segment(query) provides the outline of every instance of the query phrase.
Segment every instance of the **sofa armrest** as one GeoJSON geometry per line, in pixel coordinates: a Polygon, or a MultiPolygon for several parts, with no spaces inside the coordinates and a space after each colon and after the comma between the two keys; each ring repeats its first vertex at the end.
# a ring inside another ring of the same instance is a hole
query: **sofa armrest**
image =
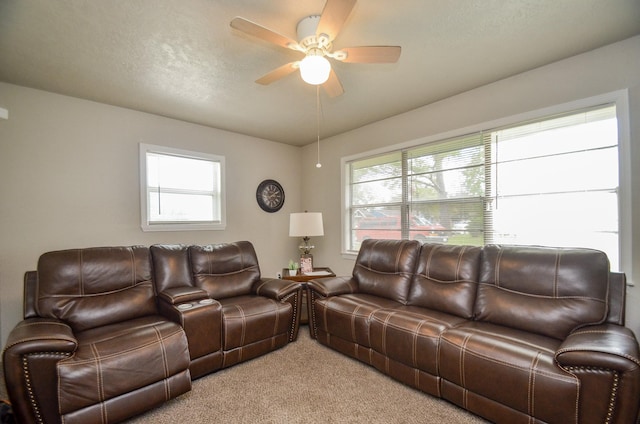
{"type": "Polygon", "coordinates": [[[158,294],[159,299],[171,305],[175,305],[181,303],[198,301],[209,297],[207,292],[204,290],[199,288],[188,286],[182,286],[173,288],[167,289],[158,294]]]}
{"type": "MultiPolygon", "coordinates": [[[[630,329],[616,324],[603,324],[580,328],[572,332],[564,341],[556,352],[555,357],[558,364],[570,373],[579,378],[581,383],[581,391],[586,394],[601,391],[608,391],[610,400],[607,415],[610,423],[627,423],[636,422],[639,415],[640,404],[638,400],[640,396],[640,349],[636,338],[630,329]]],[[[581,405],[584,410],[586,405],[581,405]]]]}
{"type": "Polygon", "coordinates": [[[303,287],[302,283],[289,280],[265,278],[262,278],[254,284],[252,291],[254,294],[272,299],[281,302],[290,304],[292,309],[293,315],[292,323],[288,333],[288,338],[289,342],[295,341],[297,338],[300,322],[303,287]]]}
{"type": "MultiPolygon", "coordinates": [[[[164,290],[158,296],[158,305],[160,313],[169,320],[180,325],[185,332],[188,341],[190,358],[192,361],[222,350],[222,305],[216,300],[210,299],[206,291],[188,286],[183,286],[164,290]]],[[[201,374],[192,375],[193,379],[201,376],[201,374]]]]}
{"type": "Polygon", "coordinates": [[[276,300],[282,300],[291,294],[302,288],[301,283],[288,280],[265,278],[263,278],[254,284],[252,291],[257,295],[267,297],[276,300]]]}
{"type": "Polygon", "coordinates": [[[358,292],[358,283],[353,277],[341,276],[336,277],[328,277],[311,280],[307,282],[307,306],[309,317],[309,327],[311,339],[317,339],[318,334],[316,316],[315,314],[316,310],[315,304],[317,299],[325,298],[338,295],[354,293],[358,292]]]}
{"type": "Polygon", "coordinates": [[[17,324],[8,337],[4,354],[19,355],[27,354],[37,352],[50,352],[73,353],[77,346],[77,341],[70,326],[61,321],[56,319],[40,318],[30,318],[24,320],[17,324]]]}
{"type": "Polygon", "coordinates": [[[626,327],[613,324],[604,324],[580,328],[571,333],[558,349],[555,355],[558,364],[565,367],[578,367],[583,366],[604,368],[624,372],[640,369],[640,349],[637,341],[631,330],[626,327]]]}
{"type": "Polygon", "coordinates": [[[311,290],[324,297],[334,296],[343,294],[356,293],[358,290],[358,283],[353,277],[339,276],[337,277],[329,277],[311,280],[307,284],[308,289],[311,290]]]}
{"type": "Polygon", "coordinates": [[[3,355],[3,364],[6,383],[10,400],[15,414],[19,422],[47,422],[52,419],[57,419],[58,403],[57,398],[52,398],[49,394],[57,392],[56,364],[61,360],[72,355],[77,347],[77,341],[68,325],[59,320],[42,318],[29,318],[19,322],[9,335],[3,355]]]}

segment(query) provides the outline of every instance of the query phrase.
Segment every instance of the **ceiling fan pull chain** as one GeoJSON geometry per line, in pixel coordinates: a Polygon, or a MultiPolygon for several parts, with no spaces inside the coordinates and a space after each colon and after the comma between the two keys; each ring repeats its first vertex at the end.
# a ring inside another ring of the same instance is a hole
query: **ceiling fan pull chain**
{"type": "Polygon", "coordinates": [[[316,121],[317,127],[317,161],[316,168],[320,168],[323,166],[322,165],[320,161],[320,102],[319,93],[320,87],[318,84],[316,87],[316,117],[317,123],[316,121]]]}

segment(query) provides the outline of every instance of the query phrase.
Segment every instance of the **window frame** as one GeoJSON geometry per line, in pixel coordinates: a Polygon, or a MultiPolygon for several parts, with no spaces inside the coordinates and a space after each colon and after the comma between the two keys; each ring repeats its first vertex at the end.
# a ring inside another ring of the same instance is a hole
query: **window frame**
{"type": "Polygon", "coordinates": [[[225,157],[218,155],[143,143],[139,143],[139,160],[140,202],[141,227],[144,232],[163,231],[215,230],[222,230],[226,229],[226,200],[225,177],[225,157]],[[150,191],[148,186],[147,175],[147,155],[149,153],[200,160],[217,163],[219,167],[219,180],[218,207],[220,211],[220,219],[215,221],[156,222],[156,223],[150,221],[148,200],[150,191]]]}
{"type": "Polygon", "coordinates": [[[462,136],[476,132],[481,132],[498,128],[506,127],[529,121],[597,106],[609,103],[616,105],[616,115],[618,123],[618,134],[619,194],[618,198],[619,228],[619,250],[620,270],[631,276],[631,271],[633,251],[631,232],[631,191],[630,187],[631,177],[629,112],[628,97],[628,90],[624,89],[562,104],[544,108],[438,134],[348,156],[341,157],[341,188],[342,192],[341,201],[341,254],[344,259],[355,259],[358,252],[349,249],[350,235],[349,184],[348,166],[350,162],[368,157],[416,147],[462,136]]]}

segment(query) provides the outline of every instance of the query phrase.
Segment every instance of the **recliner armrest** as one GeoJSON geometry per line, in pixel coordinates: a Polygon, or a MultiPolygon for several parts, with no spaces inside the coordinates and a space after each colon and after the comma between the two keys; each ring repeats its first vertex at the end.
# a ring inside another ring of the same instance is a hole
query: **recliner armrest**
{"type": "Polygon", "coordinates": [[[77,341],[70,326],[59,320],[46,318],[28,318],[17,324],[8,337],[4,354],[18,355],[39,352],[50,352],[73,353],[77,346],[77,341]]]}
{"type": "Polygon", "coordinates": [[[358,292],[358,283],[353,277],[349,276],[329,277],[318,279],[310,280],[307,284],[308,289],[311,290],[324,297],[334,296],[344,294],[354,293],[358,292]]]}
{"type": "Polygon", "coordinates": [[[266,278],[262,278],[252,286],[252,291],[255,295],[262,296],[279,302],[291,304],[293,316],[288,338],[290,342],[296,340],[300,322],[300,309],[303,290],[302,283],[289,280],[266,278]]]}
{"type": "Polygon", "coordinates": [[[557,363],[564,367],[599,367],[623,372],[636,371],[640,368],[640,349],[637,340],[629,328],[613,324],[603,324],[580,328],[572,332],[559,347],[555,355],[557,363]]]}
{"type": "Polygon", "coordinates": [[[70,326],[59,320],[46,318],[27,318],[16,325],[9,335],[3,355],[3,362],[5,378],[8,387],[12,388],[9,394],[13,409],[18,422],[46,422],[57,419],[58,403],[57,398],[45,395],[49,393],[56,393],[56,365],[59,361],[72,355],[77,348],[77,341],[70,326]]]}
{"type": "Polygon", "coordinates": [[[300,283],[288,280],[265,278],[263,278],[254,284],[252,291],[257,295],[267,297],[276,300],[282,300],[302,287],[300,283]]]}
{"type": "Polygon", "coordinates": [[[640,349],[638,342],[630,328],[615,324],[601,324],[581,328],[573,331],[560,346],[556,352],[555,357],[557,364],[580,379],[582,390],[587,393],[603,389],[598,385],[604,385],[604,390],[609,387],[611,400],[608,415],[614,423],[627,423],[636,422],[639,413],[640,405],[637,401],[640,397],[640,349]],[[603,375],[608,376],[610,380],[596,378],[603,375]]]}
{"type": "Polygon", "coordinates": [[[345,294],[358,293],[358,283],[352,276],[339,276],[337,277],[328,277],[311,280],[307,282],[307,288],[308,292],[307,301],[309,317],[309,328],[311,338],[316,339],[318,335],[315,311],[315,303],[317,299],[345,294]]]}
{"type": "Polygon", "coordinates": [[[179,287],[167,289],[158,294],[159,299],[173,305],[181,303],[197,301],[208,298],[208,293],[204,290],[199,288],[188,286],[179,287]]]}

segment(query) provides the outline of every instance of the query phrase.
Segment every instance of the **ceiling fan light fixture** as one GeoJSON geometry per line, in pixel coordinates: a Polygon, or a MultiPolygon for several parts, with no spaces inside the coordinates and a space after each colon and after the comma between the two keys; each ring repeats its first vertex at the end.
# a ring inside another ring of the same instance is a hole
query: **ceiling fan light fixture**
{"type": "Polygon", "coordinates": [[[322,84],[327,95],[333,98],[343,94],[344,90],[338,77],[331,67],[328,58],[345,63],[393,63],[397,62],[401,52],[401,46],[369,46],[347,47],[333,53],[333,43],[353,9],[358,0],[326,0],[321,14],[306,16],[299,21],[297,27],[297,41],[282,35],[258,24],[241,17],[236,17],[230,22],[231,27],[248,35],[262,39],[275,45],[305,54],[304,59],[283,65],[256,80],[258,84],[267,85],[293,73],[298,69],[304,82],[317,87],[322,84]]]}
{"type": "Polygon", "coordinates": [[[324,83],[328,80],[331,69],[330,63],[324,56],[315,54],[314,52],[310,52],[299,64],[300,72],[302,79],[307,83],[313,85],[319,85],[324,83]]]}

